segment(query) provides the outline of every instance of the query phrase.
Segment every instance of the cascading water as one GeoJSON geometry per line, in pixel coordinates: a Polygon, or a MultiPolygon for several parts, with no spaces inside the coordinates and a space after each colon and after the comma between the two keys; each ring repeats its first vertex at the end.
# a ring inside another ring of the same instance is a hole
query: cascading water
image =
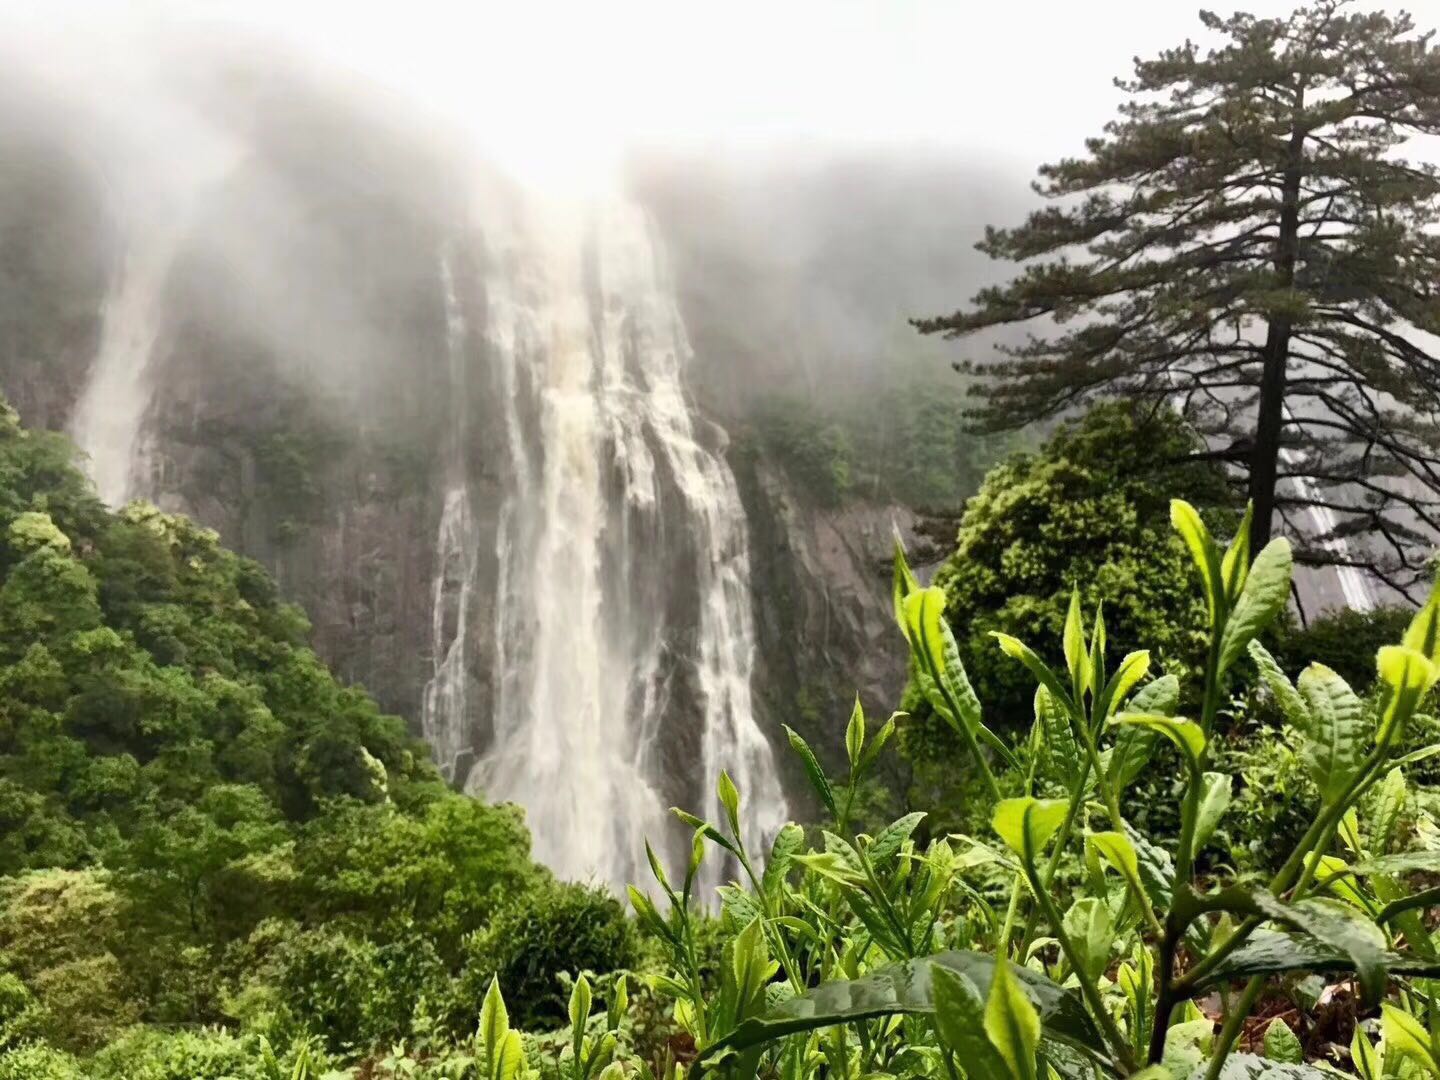
{"type": "Polygon", "coordinates": [[[436,572],[432,593],[432,650],[433,676],[426,687],[422,704],[422,733],[444,775],[453,781],[473,748],[470,744],[469,709],[472,674],[469,667],[471,601],[476,582],[478,538],[464,463],[469,431],[468,360],[465,347],[468,330],[457,291],[451,257],[447,250],[440,259],[440,277],[443,289],[451,412],[446,488],[436,544],[436,572]]]}
{"type": "Polygon", "coordinates": [[[89,461],[88,469],[100,497],[110,506],[120,506],[135,493],[135,480],[142,471],[141,428],[151,395],[145,375],[159,332],[163,288],[172,260],[174,246],[168,239],[132,248],[116,274],[104,307],[100,345],[90,375],[77,402],[71,424],[71,434],[89,461]]]}
{"type": "Polygon", "coordinates": [[[509,230],[492,229],[487,280],[487,341],[505,411],[510,488],[499,518],[495,693],[492,739],[466,787],[525,806],[537,856],[565,877],[595,877],[614,886],[642,879],[644,840],[667,836],[666,795],[706,811],[718,810],[708,792],[722,767],[745,793],[747,840],[756,846],[786,818],[787,808],[769,745],[754,722],[750,694],[754,647],[745,523],[733,478],[718,451],[704,445],[684,392],[682,373],[690,348],[647,221],[634,205],[613,204],[582,214],[531,213],[509,230]],[[683,714],[673,692],[689,678],[698,715],[683,714]]]}

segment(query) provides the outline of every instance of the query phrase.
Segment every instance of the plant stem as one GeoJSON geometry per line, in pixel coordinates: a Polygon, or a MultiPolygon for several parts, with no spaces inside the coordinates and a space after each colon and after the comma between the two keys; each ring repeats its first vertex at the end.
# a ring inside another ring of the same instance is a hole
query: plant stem
{"type": "Polygon", "coordinates": [[[1040,882],[1033,868],[1033,860],[1024,859],[1026,874],[1038,902],[1042,908],[1051,930],[1076,977],[1087,1004],[1104,1031],[1118,1062],[1127,1074],[1135,1070],[1135,1062],[1128,1043],[1120,1033],[1114,1019],[1106,1008],[1095,985],[1085,974],[1080,955],[1065,929],[1061,915],[1046,891],[1040,888],[1040,882]]]}
{"type": "Polygon", "coordinates": [[[1206,1072],[1204,1080],[1217,1080],[1225,1062],[1243,1028],[1244,1022],[1259,995],[1264,983],[1263,976],[1253,976],[1248,982],[1239,999],[1227,1015],[1206,1072]]]}

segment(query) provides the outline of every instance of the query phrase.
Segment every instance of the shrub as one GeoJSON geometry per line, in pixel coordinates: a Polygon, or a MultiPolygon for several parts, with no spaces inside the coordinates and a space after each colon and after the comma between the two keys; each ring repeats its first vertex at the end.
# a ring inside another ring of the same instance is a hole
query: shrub
{"type": "Polygon", "coordinates": [[[520,1025],[529,1028],[545,1028],[564,1021],[566,996],[557,974],[585,972],[605,973],[634,966],[638,953],[635,933],[619,903],[605,889],[576,883],[556,883],[517,898],[498,912],[488,927],[468,940],[453,1013],[457,1018],[474,1017],[492,977],[498,980],[520,1025]]]}
{"type": "MultiPolygon", "coordinates": [[[[968,671],[993,723],[1002,730],[1022,730],[1030,724],[1033,687],[993,646],[991,630],[1055,641],[1062,628],[1072,588],[1080,588],[1082,602],[1091,607],[1103,601],[1108,638],[1119,648],[1149,647],[1158,667],[1194,675],[1204,655],[1204,606],[1195,589],[1193,568],[1182,544],[1168,528],[1169,499],[1156,480],[1163,468],[1173,478],[1171,461],[1197,451],[1199,439],[1176,415],[1111,404],[1095,408],[1082,419],[1063,425],[1037,452],[1017,454],[988,473],[978,493],[966,504],[954,551],[935,575],[934,583],[947,591],[946,613],[968,671]]],[[[1195,465],[1180,470],[1180,494],[1203,503],[1226,505],[1230,498],[1221,475],[1208,465],[1195,465]]]]}
{"type": "Polygon", "coordinates": [[[8,882],[0,895],[0,959],[35,997],[25,1021],[26,1026],[66,1049],[93,1049],[140,1017],[136,997],[120,961],[112,951],[118,931],[119,903],[104,874],[93,871],[36,870],[8,882]]]}
{"type": "Polygon", "coordinates": [[[284,1054],[276,1054],[261,1038],[240,1036],[215,1028],[181,1031],[162,1031],[150,1028],[137,1028],[98,1053],[85,1069],[86,1080],[284,1080],[319,1077],[326,1068],[326,1060],[303,1041],[284,1054]],[[296,1058],[301,1058],[307,1067],[295,1069],[296,1058]]]}
{"type": "Polygon", "coordinates": [[[696,1067],[806,1080],[852,1068],[883,1075],[1028,1080],[1043,1077],[1319,1080],[1325,1073],[1303,1062],[1315,1053],[1277,1013],[1290,1003],[1263,999],[1302,978],[1301,1001],[1340,1000],[1350,1014],[1380,1008],[1380,1046],[1368,1026],[1352,1025],[1343,1035],[1361,1077],[1440,1075],[1436,1004],[1408,992],[1440,969],[1426,910],[1440,906],[1440,890],[1424,888],[1440,870],[1440,829],[1412,788],[1406,772],[1440,743],[1407,753],[1408,732],[1425,697],[1440,681],[1440,590],[1378,654],[1376,691],[1364,698],[1327,667],[1312,664],[1293,683],[1259,639],[1289,603],[1292,564],[1288,542],[1278,538],[1250,557],[1247,515],[1229,546],[1219,545],[1193,507],[1177,499],[1170,515],[1200,578],[1207,611],[1206,656],[1192,712],[1174,673],[1156,677],[1152,654],[1136,649],[1115,660],[1102,615],[1085,616],[1079,587],[1070,593],[1052,666],[1020,637],[999,633],[992,647],[1033,681],[1034,720],[1024,732],[1008,737],[988,724],[945,617],[945,590],[921,587],[899,554],[894,575],[895,608],[925,700],[955,730],[990,818],[985,834],[924,835],[919,811],[865,835],[849,817],[851,802],[896,730],[894,719],[874,730],[857,707],[845,734],[848,774],[830,778],[798,735],[790,737],[828,820],[813,844],[794,823],[779,830],[762,875],[739,827],[741,794],[723,773],[716,791],[724,815],[713,824],[689,816],[697,847],[685,867],[652,866],[663,903],[630,891],[642,926],[670,949],[670,970],[653,984],[674,998],[674,1016],[697,1045],[696,1067]],[[1267,847],[1254,861],[1274,872],[1227,880],[1205,857],[1226,824],[1253,832],[1218,720],[1244,674],[1254,671],[1290,727],[1268,756],[1239,751],[1252,814],[1278,802],[1295,816],[1265,823],[1267,847]],[[689,900],[702,859],[712,856],[740,862],[740,881],[721,889],[727,934],[717,990],[696,969],[701,924],[689,900]],[[1136,826],[1135,785],[1146,773],[1172,782],[1159,796],[1178,803],[1179,830],[1171,841],[1136,826]]]}
{"type": "Polygon", "coordinates": [[[1368,612],[1345,609],[1326,613],[1311,620],[1307,626],[1301,627],[1292,623],[1282,628],[1276,643],[1276,657],[1287,671],[1296,673],[1309,662],[1319,662],[1333,669],[1359,691],[1368,691],[1375,679],[1375,655],[1379,648],[1400,638],[1413,615],[1413,610],[1396,606],[1383,606],[1368,612]]]}
{"type": "Polygon", "coordinates": [[[356,1051],[408,1038],[416,1010],[425,1003],[442,999],[449,985],[445,970],[429,940],[418,934],[383,944],[334,927],[300,931],[271,923],[265,930],[271,941],[270,950],[258,964],[238,1005],[245,1018],[266,1030],[291,1035],[301,1032],[316,1035],[333,1051],[356,1051]]]}
{"type": "Polygon", "coordinates": [[[0,1053],[0,1080],[90,1080],[81,1069],[80,1063],[70,1054],[41,1043],[30,1043],[0,1053]]]}

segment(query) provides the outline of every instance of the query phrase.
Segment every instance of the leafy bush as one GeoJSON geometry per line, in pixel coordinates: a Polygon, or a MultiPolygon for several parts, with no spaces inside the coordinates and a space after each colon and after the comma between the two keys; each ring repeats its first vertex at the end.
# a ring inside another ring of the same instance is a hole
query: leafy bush
{"type": "Polygon", "coordinates": [[[41,1043],[29,1043],[0,1053],[0,1080],[89,1080],[81,1070],[79,1062],[70,1054],[41,1043]]]}
{"type": "Polygon", "coordinates": [[[519,897],[498,912],[488,926],[468,940],[455,1010],[457,1017],[473,1016],[492,978],[504,987],[511,1007],[524,1028],[545,1028],[565,1019],[566,997],[557,973],[604,973],[632,967],[637,959],[637,940],[621,905],[605,889],[576,883],[557,883],[519,897]]]}
{"type": "Polygon", "coordinates": [[[1275,655],[1286,671],[1298,671],[1308,662],[1322,663],[1338,673],[1359,692],[1368,692],[1375,679],[1374,655],[1384,645],[1399,639],[1414,614],[1410,609],[1393,606],[1383,606],[1368,612],[1343,609],[1325,613],[1311,620],[1307,626],[1288,625],[1282,628],[1275,645],[1275,655]]]}
{"type": "Polygon", "coordinates": [[[326,1060],[303,1041],[287,1054],[276,1055],[262,1039],[236,1036],[218,1029],[166,1032],[141,1027],[102,1050],[85,1068],[85,1080],[313,1080],[325,1070],[326,1060]]]}
{"type": "Polygon", "coordinates": [[[1440,947],[1421,911],[1440,905],[1440,890],[1411,888],[1413,874],[1440,872],[1440,827],[1421,810],[1413,831],[1400,826],[1410,789],[1404,771],[1440,747],[1405,752],[1406,734],[1423,699],[1440,680],[1440,590],[1376,656],[1376,692],[1364,699],[1330,668],[1312,663],[1293,683],[1259,640],[1289,602],[1291,554],[1283,538],[1251,556],[1248,513],[1229,547],[1218,546],[1193,506],[1176,499],[1170,516],[1200,579],[1207,629],[1197,712],[1181,715],[1182,687],[1174,673],[1153,677],[1151,653],[1133,650],[1112,666],[1107,622],[1098,609],[1087,629],[1079,587],[1072,590],[1059,635],[1060,667],[1051,667],[1021,638],[997,631],[997,650],[1034,679],[1034,719],[1028,730],[1009,740],[988,725],[945,616],[946,592],[920,586],[899,554],[895,570],[895,616],[909,643],[917,686],[969,755],[998,843],[969,834],[920,840],[921,812],[910,813],[872,835],[857,834],[848,818],[853,795],[895,733],[894,717],[874,732],[857,706],[845,735],[849,776],[831,780],[799,736],[790,736],[831,825],[813,848],[796,824],[779,831],[762,875],[740,835],[740,793],[723,772],[716,791],[725,816],[718,825],[679,812],[695,833],[694,855],[678,874],[652,863],[665,908],[634,888],[630,898],[643,925],[671,949],[671,971],[657,983],[675,998],[675,1015],[699,1048],[697,1064],[741,1076],[894,1075],[1006,1080],[1124,1076],[1320,1080],[1325,1073],[1304,1064],[1305,1046],[1282,1020],[1259,1029],[1250,1019],[1275,976],[1326,973],[1309,997],[1348,995],[1356,1010],[1380,1008],[1382,1043],[1357,1026],[1348,1049],[1362,1077],[1440,1075],[1433,1001],[1412,991],[1440,973],[1440,947]],[[1255,787],[1298,769],[1305,781],[1282,794],[1301,810],[1295,843],[1275,854],[1278,867],[1258,884],[1218,885],[1202,866],[1236,800],[1215,724],[1239,674],[1252,665],[1293,731],[1294,756],[1255,787]],[[693,889],[698,867],[716,847],[740,865],[742,882],[722,888],[727,939],[718,991],[699,977],[693,889]],[[1125,808],[1127,791],[1154,763],[1161,742],[1175,753],[1180,827],[1173,845],[1138,830],[1125,808]],[[1061,872],[1066,861],[1084,868],[1072,884],[1061,872]]]}
{"type": "MultiPolygon", "coordinates": [[[[955,550],[934,576],[934,584],[946,590],[946,614],[964,661],[993,725],[1012,732],[1027,725],[1034,688],[993,648],[991,631],[1055,639],[1062,628],[1072,590],[1078,588],[1086,605],[1103,603],[1111,639],[1127,645],[1146,643],[1159,667],[1194,676],[1204,659],[1204,609],[1194,590],[1194,573],[1182,543],[1167,529],[1168,502],[1156,480],[1163,471],[1170,478],[1174,460],[1197,452],[1199,439],[1175,414],[1112,404],[1095,408],[1081,420],[1062,425],[1036,453],[1019,453],[990,471],[977,493],[965,506],[955,550]]],[[[1230,498],[1221,475],[1206,463],[1182,468],[1178,481],[1182,495],[1206,504],[1226,506],[1230,498]]]]}

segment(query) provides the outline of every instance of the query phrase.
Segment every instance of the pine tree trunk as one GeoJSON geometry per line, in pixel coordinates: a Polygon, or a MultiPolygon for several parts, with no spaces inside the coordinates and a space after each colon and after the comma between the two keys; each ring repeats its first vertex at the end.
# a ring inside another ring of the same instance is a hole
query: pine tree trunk
{"type": "MultiPolygon", "coordinates": [[[[1250,468],[1249,495],[1254,508],[1250,549],[1252,560],[1272,537],[1275,510],[1278,466],[1284,420],[1287,372],[1292,326],[1289,316],[1274,316],[1269,322],[1264,350],[1255,439],[1250,468]]],[[[1283,180],[1281,213],[1274,260],[1278,287],[1293,288],[1298,251],[1299,204],[1305,133],[1297,128],[1292,135],[1289,146],[1289,161],[1283,180]]],[[[1303,106],[1303,92],[1297,92],[1297,113],[1303,106]]]]}

